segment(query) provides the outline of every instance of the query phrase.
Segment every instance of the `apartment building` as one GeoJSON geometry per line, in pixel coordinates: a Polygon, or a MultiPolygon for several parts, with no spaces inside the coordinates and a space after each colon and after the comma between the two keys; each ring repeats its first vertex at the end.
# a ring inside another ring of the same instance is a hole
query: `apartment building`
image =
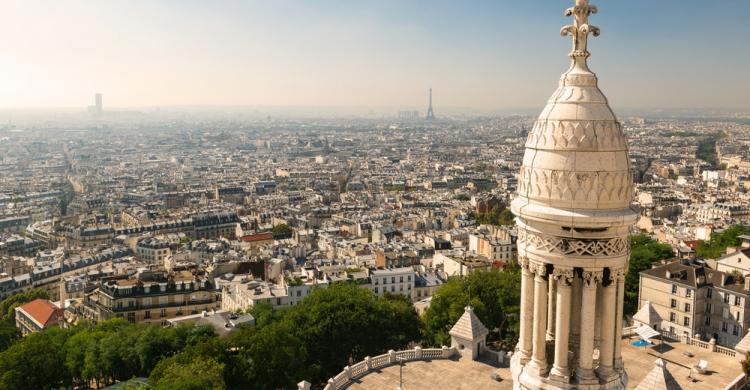
{"type": "Polygon", "coordinates": [[[219,304],[213,285],[205,274],[197,271],[184,270],[169,273],[164,269],[154,271],[143,271],[131,276],[110,279],[102,282],[100,286],[91,292],[86,294],[84,300],[84,316],[95,321],[101,321],[113,318],[125,318],[132,323],[156,323],[167,324],[167,319],[219,308],[219,304]]]}
{"type": "Polygon", "coordinates": [[[387,293],[404,295],[412,299],[414,294],[416,275],[413,267],[402,267],[400,268],[377,269],[370,272],[370,287],[373,293],[377,296],[382,296],[387,293]]]}
{"type": "Polygon", "coordinates": [[[682,260],[660,265],[640,273],[639,308],[648,301],[662,319],[660,328],[678,337],[686,335],[699,335],[703,340],[715,339],[718,344],[729,347],[734,347],[746,333],[750,323],[750,277],[743,278],[736,273],[727,273],[712,269],[703,264],[682,260]]]}

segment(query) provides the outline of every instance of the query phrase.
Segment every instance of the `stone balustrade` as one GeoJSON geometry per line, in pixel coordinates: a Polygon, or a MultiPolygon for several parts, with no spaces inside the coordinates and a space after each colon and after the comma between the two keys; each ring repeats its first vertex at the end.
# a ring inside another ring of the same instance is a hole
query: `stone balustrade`
{"type": "MultiPolygon", "coordinates": [[[[424,349],[417,347],[411,350],[396,351],[391,350],[384,354],[373,357],[367,357],[362,361],[350,366],[345,367],[343,371],[328,380],[324,390],[337,390],[346,388],[355,380],[366,375],[371,371],[379,369],[403,362],[423,360],[442,359],[449,359],[458,353],[456,348],[443,346],[442,348],[430,348],[424,349]]],[[[309,383],[302,381],[298,386],[299,390],[309,390],[309,383]]]]}

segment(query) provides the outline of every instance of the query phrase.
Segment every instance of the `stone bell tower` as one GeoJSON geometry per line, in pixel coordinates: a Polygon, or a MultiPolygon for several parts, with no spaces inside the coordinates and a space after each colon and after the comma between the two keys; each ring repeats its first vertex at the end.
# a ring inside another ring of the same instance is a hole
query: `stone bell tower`
{"type": "Polygon", "coordinates": [[[620,125],[599,88],[596,75],[587,67],[589,33],[599,36],[599,29],[588,24],[588,18],[598,10],[586,0],[575,0],[575,5],[564,12],[573,18],[573,24],[562,28],[561,35],[572,37],[571,67],[561,76],[558,88],[552,95],[527,138],[524,157],[518,178],[518,190],[510,208],[517,217],[519,260],[522,266],[520,337],[511,365],[515,389],[625,389],[628,377],[622,363],[620,345],[623,311],[624,281],[630,249],[628,233],[637,216],[631,206],[633,187],[626,142],[620,125]]]}

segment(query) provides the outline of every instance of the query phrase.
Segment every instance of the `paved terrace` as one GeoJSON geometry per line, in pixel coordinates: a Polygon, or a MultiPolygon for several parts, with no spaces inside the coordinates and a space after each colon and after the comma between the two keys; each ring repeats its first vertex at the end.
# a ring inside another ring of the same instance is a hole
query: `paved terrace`
{"type": "MultiPolygon", "coordinates": [[[[496,368],[489,364],[454,357],[450,359],[436,359],[429,361],[413,361],[405,363],[403,367],[403,386],[404,390],[417,389],[443,390],[512,389],[511,374],[509,368],[496,368]],[[491,375],[496,372],[504,379],[499,382],[492,379],[491,375]]],[[[374,390],[395,389],[399,384],[399,365],[394,365],[373,371],[353,383],[346,389],[357,390],[374,390]]]]}
{"type": "MultiPolygon", "coordinates": [[[[665,342],[661,356],[667,363],[667,368],[674,378],[684,390],[723,389],[734,381],[742,372],[741,365],[732,357],[697,347],[677,342],[665,342]],[[707,375],[693,374],[694,380],[689,379],[690,368],[698,363],[702,359],[709,363],[707,375]],[[694,357],[689,357],[685,353],[691,353],[694,357]]],[[[648,347],[634,347],[630,343],[638,339],[635,337],[631,339],[623,338],[622,343],[622,354],[626,370],[629,377],[628,389],[633,389],[641,382],[654,367],[654,361],[659,358],[659,340],[654,340],[654,346],[648,347]]]]}

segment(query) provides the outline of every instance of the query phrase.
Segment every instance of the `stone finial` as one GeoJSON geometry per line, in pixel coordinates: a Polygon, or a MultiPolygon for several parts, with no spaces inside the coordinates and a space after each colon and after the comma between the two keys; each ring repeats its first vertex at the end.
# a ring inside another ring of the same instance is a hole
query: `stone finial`
{"type": "Polygon", "coordinates": [[[587,50],[587,41],[589,32],[597,37],[600,33],[600,28],[588,24],[588,19],[589,15],[598,11],[597,7],[589,4],[588,0],[575,0],[575,6],[568,8],[565,12],[565,16],[574,16],[574,20],[573,24],[562,27],[561,32],[561,36],[572,36],[573,48],[569,56],[578,62],[580,59],[585,65],[585,60],[590,54],[587,50]]]}

